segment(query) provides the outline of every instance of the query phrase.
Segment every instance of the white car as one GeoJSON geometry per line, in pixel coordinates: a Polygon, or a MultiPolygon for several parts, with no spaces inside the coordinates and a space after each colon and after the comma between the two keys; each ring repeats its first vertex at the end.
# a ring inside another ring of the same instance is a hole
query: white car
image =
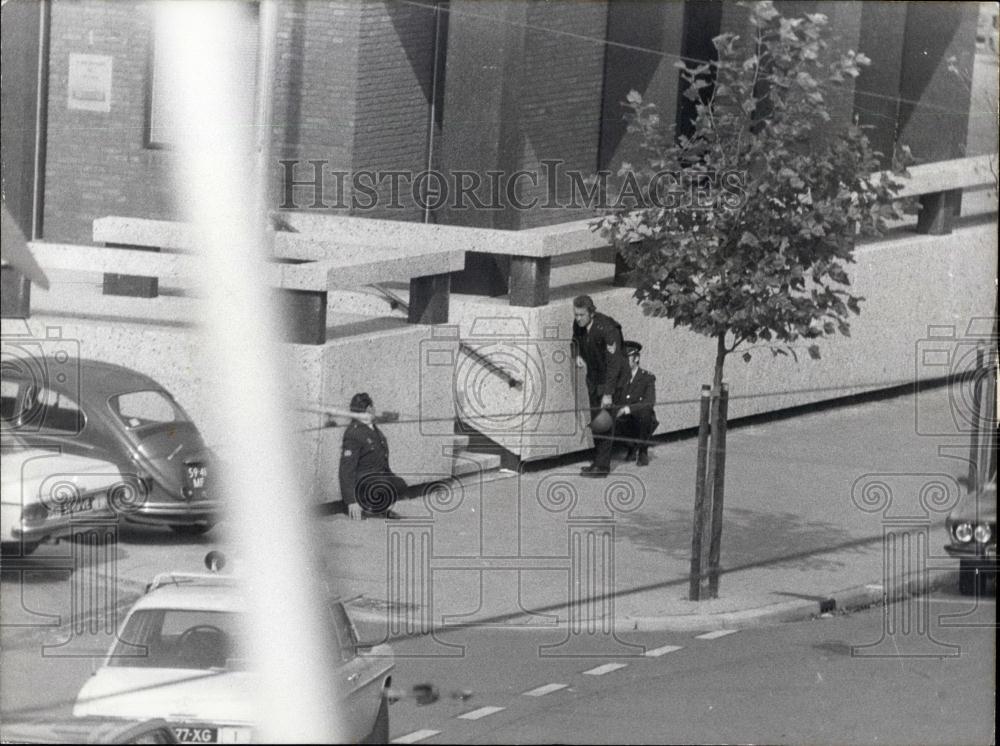
{"type": "Polygon", "coordinates": [[[116,517],[108,498],[114,499],[115,490],[124,488],[125,479],[116,465],[100,458],[69,454],[32,445],[14,433],[4,431],[0,464],[0,541],[4,553],[31,554],[41,542],[57,540],[79,530],[94,526],[93,520],[111,520],[116,517]]]}
{"type": "MultiPolygon", "coordinates": [[[[254,740],[255,715],[253,708],[256,674],[247,670],[236,649],[237,632],[246,603],[233,575],[172,573],[157,576],[124,619],[117,641],[100,667],[79,692],[73,711],[74,716],[96,715],[143,719],[161,718],[169,723],[180,743],[248,743],[254,740]]],[[[389,733],[388,697],[393,661],[391,648],[384,644],[360,651],[356,631],[341,602],[333,600],[324,605],[329,614],[330,646],[338,661],[337,678],[349,686],[342,709],[349,742],[387,743],[389,733]]]]}

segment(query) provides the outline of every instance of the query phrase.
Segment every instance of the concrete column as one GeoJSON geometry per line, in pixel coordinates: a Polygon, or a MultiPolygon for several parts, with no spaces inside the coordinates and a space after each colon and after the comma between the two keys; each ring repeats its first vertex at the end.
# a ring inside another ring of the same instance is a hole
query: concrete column
{"type": "Polygon", "coordinates": [[[281,289],[277,291],[281,316],[284,321],[284,341],[302,344],[323,345],[326,339],[327,292],[281,289]]]}
{"type": "MultiPolygon", "coordinates": [[[[606,46],[599,160],[599,169],[608,169],[614,175],[623,161],[639,158],[635,136],[627,134],[621,104],[631,90],[638,90],[646,100],[658,106],[665,121],[671,121],[678,106],[679,74],[674,64],[682,49],[685,14],[690,10],[689,4],[642,0],[638,2],[609,2],[607,21],[607,40],[624,46],[610,45],[606,46]],[[664,55],[643,50],[657,50],[664,55]]],[[[717,5],[703,2],[697,6],[705,7],[717,5]]]]}
{"type": "Polygon", "coordinates": [[[915,157],[925,162],[963,157],[968,127],[971,92],[967,84],[949,70],[949,58],[955,56],[958,69],[971,71],[975,50],[975,38],[979,4],[975,3],[910,2],[906,4],[905,38],[902,53],[898,133],[900,142],[909,145],[915,157]]]}
{"type": "MultiPolygon", "coordinates": [[[[441,168],[444,172],[469,171],[484,176],[489,170],[510,174],[517,170],[522,141],[519,98],[523,77],[528,4],[525,0],[490,1],[452,0],[449,19],[442,128],[441,168]]],[[[453,275],[452,289],[456,292],[496,296],[506,294],[509,267],[503,257],[469,251],[466,260],[466,270],[453,275]]],[[[495,228],[514,228],[517,217],[513,209],[474,210],[463,209],[450,199],[450,206],[436,212],[439,223],[495,228]]],[[[505,207],[507,195],[491,193],[491,184],[484,178],[484,184],[470,192],[485,205],[505,207]]]]}
{"type": "Polygon", "coordinates": [[[551,266],[551,258],[547,257],[542,258],[519,256],[512,256],[510,262],[510,306],[534,307],[547,305],[549,300],[549,293],[551,266]]]}
{"type": "Polygon", "coordinates": [[[859,4],[861,11],[861,24],[858,49],[872,60],[872,64],[863,69],[855,84],[854,111],[861,125],[870,127],[867,132],[874,149],[882,153],[881,164],[884,169],[890,167],[896,137],[899,102],[898,100],[906,22],[906,2],[868,2],[859,4]]]}
{"type": "Polygon", "coordinates": [[[919,199],[920,209],[916,231],[920,233],[935,235],[943,235],[951,233],[954,220],[959,216],[961,209],[962,189],[921,195],[919,199]]]}
{"type": "Polygon", "coordinates": [[[0,308],[0,318],[28,318],[30,314],[30,299],[31,283],[26,277],[11,266],[3,266],[0,270],[0,308]]]}
{"type": "MultiPolygon", "coordinates": [[[[158,277],[137,276],[112,273],[104,273],[103,278],[103,294],[149,298],[158,297],[158,277]]],[[[124,245],[120,244],[106,243],[107,248],[119,248],[138,251],[160,252],[158,247],[124,245]]]]}
{"type": "Polygon", "coordinates": [[[41,138],[36,137],[40,113],[44,124],[44,100],[41,112],[38,110],[39,78],[46,80],[45,75],[39,76],[39,43],[45,41],[42,16],[48,10],[39,3],[5,3],[3,7],[2,42],[0,50],[5,80],[9,83],[2,88],[2,113],[4,125],[0,134],[3,157],[3,199],[7,209],[30,240],[41,234],[33,229],[33,214],[35,206],[37,167],[41,165],[38,150],[44,151],[44,131],[41,138]]]}
{"type": "Polygon", "coordinates": [[[440,274],[414,278],[410,279],[410,298],[408,314],[408,322],[415,324],[434,324],[447,323],[449,316],[450,282],[451,274],[440,274]]]}

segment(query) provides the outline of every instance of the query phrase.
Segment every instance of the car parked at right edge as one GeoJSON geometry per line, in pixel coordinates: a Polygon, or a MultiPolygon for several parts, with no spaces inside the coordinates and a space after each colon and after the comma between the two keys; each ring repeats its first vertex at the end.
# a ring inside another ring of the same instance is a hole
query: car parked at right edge
{"type": "Polygon", "coordinates": [[[997,522],[997,484],[995,474],[993,479],[981,489],[967,492],[947,517],[946,526],[950,542],[944,548],[949,555],[959,559],[959,590],[964,595],[971,595],[992,587],[994,594],[996,589],[997,555],[996,526],[997,522]]]}

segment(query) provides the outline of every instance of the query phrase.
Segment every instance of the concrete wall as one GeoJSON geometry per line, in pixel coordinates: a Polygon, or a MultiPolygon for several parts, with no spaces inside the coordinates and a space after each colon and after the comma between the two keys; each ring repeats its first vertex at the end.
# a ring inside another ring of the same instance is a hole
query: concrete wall
{"type": "MultiPolygon", "coordinates": [[[[921,366],[918,351],[933,325],[955,326],[958,339],[964,339],[969,322],[975,317],[991,317],[996,305],[997,239],[995,222],[958,228],[951,236],[939,237],[900,233],[887,240],[863,245],[856,252],[857,264],[848,269],[856,293],[866,298],[860,316],[852,319],[851,338],[837,336],[821,341],[822,360],[811,360],[803,347],[797,363],[789,357],[773,357],[767,349],[755,350],[749,364],[736,355],[727,359],[726,376],[731,391],[730,416],[735,418],[946,375],[949,371],[921,366]]],[[[657,399],[677,404],[657,406],[662,432],[696,426],[700,386],[711,382],[715,344],[707,338],[673,327],[669,320],[644,316],[627,289],[611,288],[609,280],[553,287],[550,305],[532,309],[510,308],[504,299],[454,298],[452,317],[465,338],[481,340],[481,349],[527,384],[523,389],[510,389],[499,376],[477,372],[469,363],[461,378],[470,385],[463,395],[469,404],[458,407],[465,417],[507,448],[528,459],[575,451],[591,446],[585,421],[571,413],[588,405],[569,356],[573,295],[589,293],[600,310],[621,322],[626,336],[644,344],[642,366],[657,375],[657,399]],[[534,403],[557,414],[542,418],[496,416],[500,413],[519,412],[534,403]],[[488,344],[491,336],[491,331],[501,342],[488,344]]]]}
{"type": "MultiPolygon", "coordinates": [[[[199,351],[198,332],[192,322],[198,317],[194,301],[171,294],[150,300],[104,297],[97,286],[54,272],[52,290],[33,293],[33,316],[26,321],[4,318],[1,329],[4,356],[30,354],[56,345],[54,337],[68,342],[80,355],[126,366],[150,376],[170,390],[201,430],[207,442],[226,455],[226,433],[219,431],[207,415],[207,391],[211,389],[199,351]]],[[[430,328],[395,324],[362,336],[341,337],[323,346],[285,344],[291,393],[297,407],[319,411],[326,405],[346,409],[353,392],[369,391],[379,410],[400,410],[402,423],[384,426],[390,442],[392,468],[415,483],[450,475],[449,448],[454,441],[450,372],[435,368],[420,369],[420,357],[431,334],[430,328]],[[424,426],[415,421],[421,415],[428,420],[424,426]]],[[[292,411],[287,416],[299,435],[295,445],[306,501],[339,500],[338,468],[343,427],[319,429],[325,418],[313,412],[292,411]]]]}

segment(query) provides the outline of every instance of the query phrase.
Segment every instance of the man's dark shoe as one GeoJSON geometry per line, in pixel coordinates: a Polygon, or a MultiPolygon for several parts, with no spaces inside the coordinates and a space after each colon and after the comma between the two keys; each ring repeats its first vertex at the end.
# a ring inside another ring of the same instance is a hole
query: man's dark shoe
{"type": "Polygon", "coordinates": [[[637,459],[637,466],[647,466],[649,463],[649,459],[648,452],[644,450],[640,450],[637,459]]]}
{"type": "Polygon", "coordinates": [[[633,447],[629,447],[625,459],[626,462],[632,462],[636,457],[637,448],[633,447]]]}
{"type": "Polygon", "coordinates": [[[590,466],[581,470],[581,476],[592,478],[603,478],[607,477],[611,470],[595,466],[590,466]]]}

